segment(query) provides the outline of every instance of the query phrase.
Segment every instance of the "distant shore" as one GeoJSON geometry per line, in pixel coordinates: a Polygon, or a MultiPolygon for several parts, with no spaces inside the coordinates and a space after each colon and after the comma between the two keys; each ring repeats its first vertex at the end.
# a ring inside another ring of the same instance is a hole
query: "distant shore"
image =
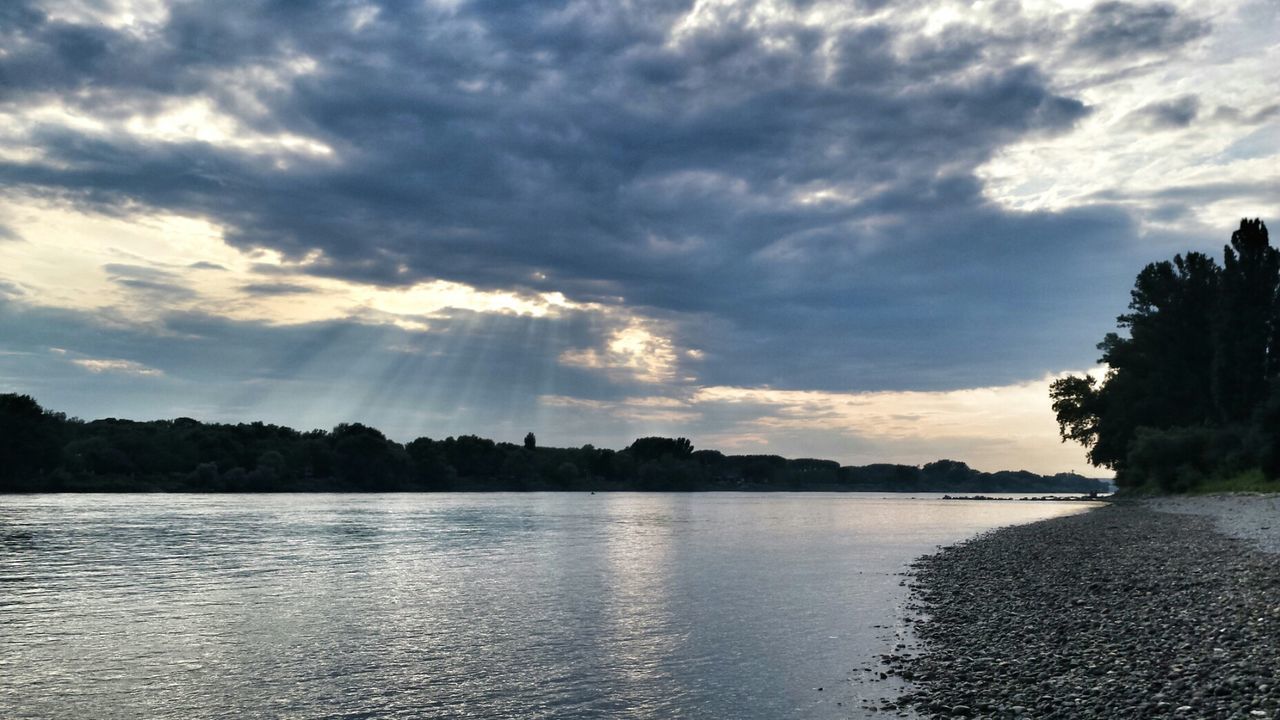
{"type": "Polygon", "coordinates": [[[998,530],[924,558],[917,562],[911,593],[921,616],[915,627],[922,651],[888,657],[894,672],[916,686],[882,711],[913,710],[926,717],[1062,718],[1170,717],[1181,718],[1280,718],[1280,645],[1280,557],[1264,548],[1280,548],[1280,524],[1275,495],[1120,502],[1079,515],[998,530]]]}
{"type": "Polygon", "coordinates": [[[66,492],[151,492],[194,493],[612,491],[839,491],[994,493],[1107,492],[1111,483],[1070,473],[1042,475],[1023,470],[983,472],[957,460],[942,459],[919,466],[884,463],[856,466],[818,458],[787,458],[776,455],[728,455],[714,449],[696,449],[688,438],[640,437],[623,449],[542,446],[530,431],[520,445],[469,435],[451,436],[438,440],[423,436],[403,444],[361,423],[341,423],[330,430],[303,431],[264,423],[206,423],[190,418],[143,421],[113,418],[85,421],[42,408],[32,396],[4,393],[0,401],[0,494],[66,492]]]}

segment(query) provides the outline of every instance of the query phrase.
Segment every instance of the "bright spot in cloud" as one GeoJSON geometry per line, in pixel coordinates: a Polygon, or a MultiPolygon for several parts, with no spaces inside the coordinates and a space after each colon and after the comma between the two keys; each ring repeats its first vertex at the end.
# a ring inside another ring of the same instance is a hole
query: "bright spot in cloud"
{"type": "Polygon", "coordinates": [[[673,342],[656,322],[633,317],[627,325],[612,332],[602,347],[567,351],[560,356],[559,361],[565,365],[603,371],[613,376],[648,383],[664,383],[673,380],[677,368],[678,354],[673,342]]]}
{"type": "Polygon", "coordinates": [[[134,115],[123,123],[124,130],[140,139],[167,142],[202,142],[235,149],[252,154],[267,154],[290,153],[325,157],[333,155],[333,149],[320,141],[288,133],[275,134],[255,133],[246,127],[234,117],[218,110],[211,100],[203,97],[169,102],[163,111],[157,113],[134,115]]]}
{"type": "Polygon", "coordinates": [[[72,363],[96,374],[105,373],[116,373],[141,376],[158,376],[163,375],[162,371],[144,365],[134,361],[118,359],[79,358],[69,360],[72,363]]]}
{"type": "Polygon", "coordinates": [[[161,24],[168,16],[167,3],[162,0],[98,0],[88,3],[75,0],[45,0],[42,8],[48,15],[50,19],[71,24],[103,25],[114,29],[140,32],[151,26],[161,24]]]}

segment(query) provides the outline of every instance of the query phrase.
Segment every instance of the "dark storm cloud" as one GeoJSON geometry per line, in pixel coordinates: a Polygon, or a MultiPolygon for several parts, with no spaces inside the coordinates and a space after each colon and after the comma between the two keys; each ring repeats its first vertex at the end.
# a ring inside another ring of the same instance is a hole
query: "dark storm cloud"
{"type": "Polygon", "coordinates": [[[937,390],[1006,382],[1047,370],[1046,356],[1071,367],[1089,367],[1098,360],[1094,344],[1109,329],[1116,313],[1128,301],[1126,289],[1147,258],[1128,240],[1134,229],[1129,220],[1114,210],[1089,210],[1056,215],[1036,214],[1012,219],[995,212],[943,214],[897,228],[878,257],[851,274],[837,270],[847,249],[838,244],[808,249],[806,265],[796,269],[797,290],[783,303],[753,305],[756,316],[746,332],[736,328],[700,327],[684,340],[707,351],[699,372],[719,384],[748,385],[763,382],[775,387],[838,390],[843,388],[894,389],[908,376],[913,388],[937,390]],[[843,327],[842,335],[828,335],[830,327],[843,327]]]}
{"type": "MultiPolygon", "coordinates": [[[[693,367],[705,382],[827,387],[951,386],[1021,379],[1049,368],[1076,336],[1052,344],[1044,332],[1062,321],[1061,296],[1094,285],[1121,296],[1134,268],[1104,265],[1131,228],[1125,216],[1108,210],[1022,217],[991,208],[973,171],[1009,142],[1068,131],[1090,111],[1080,100],[1056,93],[1039,67],[990,60],[992,49],[1042,39],[991,36],[977,29],[925,37],[886,23],[835,31],[784,22],[762,27],[738,7],[678,36],[674,30],[692,3],[466,2],[454,10],[398,4],[176,4],[164,25],[148,36],[71,25],[17,9],[6,30],[12,50],[0,60],[0,102],[17,105],[57,98],[105,118],[156,111],[169,101],[204,96],[252,133],[306,136],[333,149],[332,157],[292,154],[282,166],[274,156],[196,141],[166,142],[45,127],[34,138],[47,160],[0,163],[0,182],[12,189],[54,195],[109,211],[140,206],[209,216],[226,228],[228,241],[244,248],[274,248],[295,261],[319,250],[304,272],[387,285],[439,278],[489,288],[561,291],[576,300],[627,304],[672,321],[685,344],[709,349],[709,360],[693,367]],[[255,76],[280,72],[270,91],[254,91],[255,76]],[[304,58],[314,65],[297,75],[284,72],[304,58]],[[355,10],[377,9],[359,28],[355,10]]],[[[1167,49],[1200,37],[1206,27],[1163,6],[1104,3],[1072,27],[1071,43],[1099,57],[1167,49]]],[[[116,282],[160,292],[170,279],[121,274],[116,282]]]]}
{"type": "Polygon", "coordinates": [[[1135,111],[1130,118],[1146,127],[1154,129],[1180,129],[1188,126],[1199,116],[1200,100],[1195,94],[1188,94],[1170,100],[1151,103],[1135,111]]]}
{"type": "Polygon", "coordinates": [[[1116,1],[1097,4],[1077,23],[1074,48],[1104,59],[1168,52],[1207,35],[1211,27],[1206,21],[1181,15],[1173,6],[1161,3],[1143,4],[1116,1]]]}

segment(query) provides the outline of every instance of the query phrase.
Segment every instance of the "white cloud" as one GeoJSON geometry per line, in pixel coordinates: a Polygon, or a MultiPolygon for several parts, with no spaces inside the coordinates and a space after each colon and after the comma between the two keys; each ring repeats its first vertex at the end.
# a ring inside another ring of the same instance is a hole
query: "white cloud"
{"type": "Polygon", "coordinates": [[[118,359],[88,358],[76,358],[69,361],[74,364],[96,374],[105,373],[115,373],[140,376],[162,376],[163,372],[134,361],[118,359]]]}
{"type": "Polygon", "coordinates": [[[100,25],[120,30],[142,33],[163,22],[168,16],[167,3],[162,0],[96,0],[90,3],[79,0],[45,0],[42,7],[50,19],[73,24],[100,25]]]}
{"type": "Polygon", "coordinates": [[[1180,49],[1157,56],[1137,56],[1104,62],[1061,46],[1051,46],[1034,54],[1062,91],[1082,99],[1093,111],[1073,132],[1054,138],[1030,138],[1003,148],[978,171],[988,197],[1001,205],[1018,210],[1058,210],[1100,202],[1120,202],[1137,211],[1139,217],[1155,224],[1160,191],[1214,183],[1255,187],[1255,191],[1241,190],[1228,202],[1191,203],[1192,218],[1204,229],[1220,232],[1245,216],[1275,217],[1280,208],[1280,143],[1250,141],[1250,137],[1278,137],[1280,117],[1274,115],[1259,122],[1231,121],[1231,117],[1247,119],[1275,103],[1276,67],[1280,67],[1280,44],[1273,35],[1262,43],[1245,40],[1256,32],[1258,14],[1276,16],[1260,2],[1212,2],[1180,2],[1177,7],[1181,16],[1210,22],[1214,32],[1180,49]],[[1179,98],[1198,104],[1199,110],[1185,126],[1153,126],[1135,120],[1135,113],[1154,104],[1171,102],[1179,98]]]}

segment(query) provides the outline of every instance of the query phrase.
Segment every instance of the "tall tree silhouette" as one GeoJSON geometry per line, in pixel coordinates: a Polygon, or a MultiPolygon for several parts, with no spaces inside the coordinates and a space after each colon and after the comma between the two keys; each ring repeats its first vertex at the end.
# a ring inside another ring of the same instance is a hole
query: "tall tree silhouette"
{"type": "Polygon", "coordinates": [[[1118,327],[1128,330],[1128,337],[1109,332],[1098,346],[1109,371],[1100,386],[1092,376],[1063,378],[1053,383],[1050,392],[1063,439],[1080,442],[1088,448],[1091,463],[1119,470],[1138,427],[1164,428],[1204,422],[1213,412],[1210,394],[1213,349],[1207,340],[1212,333],[1220,271],[1211,257],[1193,252],[1146,266],[1138,275],[1127,313],[1117,317],[1118,327]]]}
{"type": "Polygon", "coordinates": [[[1213,396],[1221,421],[1228,423],[1245,421],[1265,395],[1268,373],[1274,374],[1276,359],[1267,346],[1273,345],[1275,332],[1280,329],[1275,321],[1276,311],[1277,283],[1280,278],[1280,252],[1270,246],[1266,226],[1259,220],[1245,219],[1232,235],[1230,244],[1225,246],[1219,309],[1214,340],[1213,396]]]}
{"type": "MultiPolygon", "coordinates": [[[[1142,465],[1150,470],[1152,458],[1180,453],[1193,459],[1198,471],[1230,456],[1237,463],[1250,452],[1241,438],[1259,435],[1255,409],[1265,402],[1280,368],[1280,252],[1270,246],[1266,226],[1259,220],[1245,220],[1224,249],[1224,266],[1196,251],[1147,265],[1137,276],[1128,311],[1116,319],[1122,333],[1108,333],[1099,345],[1108,372],[1101,382],[1090,376],[1071,376],[1054,381],[1049,389],[1062,440],[1079,442],[1088,449],[1091,464],[1117,469],[1117,480],[1139,482],[1143,479],[1123,476],[1138,444],[1142,444],[1142,465]]],[[[1247,461],[1266,467],[1273,465],[1259,456],[1247,461]]]]}

